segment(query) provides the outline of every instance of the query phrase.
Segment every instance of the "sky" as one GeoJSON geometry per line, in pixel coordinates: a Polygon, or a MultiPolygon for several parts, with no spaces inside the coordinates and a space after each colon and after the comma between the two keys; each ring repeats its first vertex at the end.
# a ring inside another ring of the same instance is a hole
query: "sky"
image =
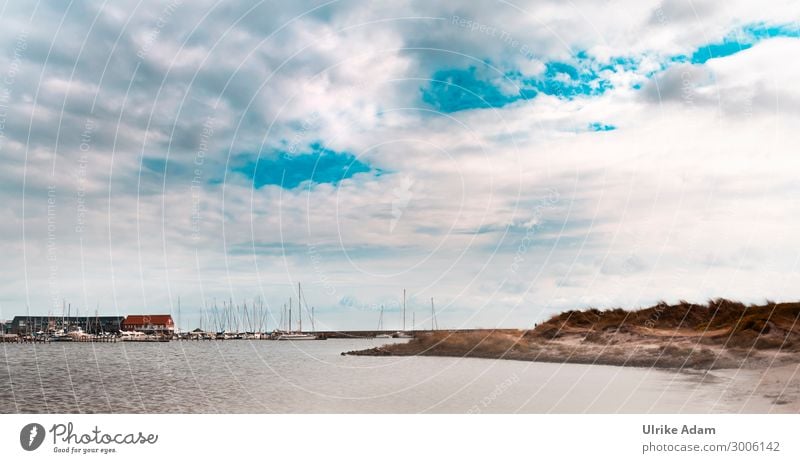
{"type": "Polygon", "coordinates": [[[165,2],[4,2],[0,17],[0,320],[19,314],[60,315],[65,300],[77,314],[181,313],[181,328],[213,327],[223,301],[264,305],[272,329],[300,281],[317,329],[376,329],[382,307],[386,329],[402,328],[402,289],[407,289],[407,327],[430,327],[432,297],[440,328],[526,327],[566,309],[649,306],[661,300],[702,302],[718,296],[752,303],[800,299],[797,234],[800,229],[800,130],[800,5],[795,1],[569,1],[227,2],[174,0],[165,2]]]}

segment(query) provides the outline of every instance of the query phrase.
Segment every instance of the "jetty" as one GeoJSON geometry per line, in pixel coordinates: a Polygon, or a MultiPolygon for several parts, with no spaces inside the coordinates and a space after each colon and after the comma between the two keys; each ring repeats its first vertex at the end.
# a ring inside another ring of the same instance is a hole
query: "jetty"
{"type": "MultiPolygon", "coordinates": [[[[53,342],[65,342],[64,338],[58,341],[54,341],[54,338],[49,336],[22,336],[15,334],[0,334],[0,343],[14,343],[37,344],[47,344],[53,342]]],[[[78,336],[66,340],[68,342],[79,342],[102,343],[114,343],[118,341],[118,337],[116,335],[108,334],[106,335],[88,335],[78,336]]]]}

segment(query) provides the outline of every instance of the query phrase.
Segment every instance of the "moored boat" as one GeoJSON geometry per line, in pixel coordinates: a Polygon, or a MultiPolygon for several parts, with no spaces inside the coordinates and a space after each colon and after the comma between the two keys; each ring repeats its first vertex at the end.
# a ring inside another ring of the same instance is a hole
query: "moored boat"
{"type": "Polygon", "coordinates": [[[312,340],[316,340],[317,336],[313,334],[307,333],[284,333],[278,335],[276,339],[280,341],[291,341],[312,340]]]}
{"type": "Polygon", "coordinates": [[[52,342],[70,342],[74,341],[73,337],[67,332],[63,329],[61,329],[57,331],[48,339],[52,342]]]}
{"type": "Polygon", "coordinates": [[[143,333],[138,331],[121,331],[118,340],[125,342],[167,342],[170,340],[169,337],[143,333]]]}

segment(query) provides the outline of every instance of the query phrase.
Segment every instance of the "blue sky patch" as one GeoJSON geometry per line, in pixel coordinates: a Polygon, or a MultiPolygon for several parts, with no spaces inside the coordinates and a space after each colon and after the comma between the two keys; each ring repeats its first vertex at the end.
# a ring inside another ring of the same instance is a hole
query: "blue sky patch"
{"type": "MultiPolygon", "coordinates": [[[[473,66],[466,69],[451,69],[435,71],[428,86],[422,89],[422,100],[441,111],[450,113],[470,109],[499,108],[518,101],[531,99],[541,94],[549,95],[568,100],[578,97],[600,96],[613,87],[606,74],[621,72],[636,72],[641,58],[621,56],[614,57],[606,62],[599,62],[584,51],[579,51],[570,60],[546,62],[544,73],[537,75],[524,75],[518,70],[509,70],[495,77],[487,77],[473,66]]],[[[755,23],[743,27],[725,37],[721,41],[700,47],[690,54],[671,56],[661,67],[661,71],[675,63],[703,64],[710,59],[729,56],[751,47],[762,40],[778,37],[800,37],[798,26],[755,23]]],[[[642,75],[649,79],[660,71],[654,70],[642,75]]],[[[641,83],[633,83],[633,89],[642,88],[641,83]]]]}
{"type": "Polygon", "coordinates": [[[763,23],[757,23],[744,27],[743,32],[749,36],[757,40],[779,37],[792,37],[796,38],[800,37],[800,28],[796,25],[782,24],[784,25],[773,25],[769,26],[763,23]]]}
{"type": "MultiPolygon", "coordinates": [[[[476,68],[439,70],[434,73],[428,87],[422,89],[422,100],[443,112],[454,112],[471,109],[492,108],[500,108],[516,101],[533,99],[540,93],[567,99],[572,99],[578,96],[592,96],[599,95],[611,88],[610,82],[600,76],[595,68],[599,68],[596,62],[583,54],[576,55],[576,63],[554,62],[547,63],[543,74],[538,76],[527,76],[516,70],[509,71],[495,79],[491,79],[480,76],[476,68]]],[[[620,61],[617,65],[631,65],[631,63],[620,61]]]]}
{"type": "Polygon", "coordinates": [[[616,126],[608,124],[606,124],[598,122],[591,122],[588,127],[590,131],[598,132],[605,131],[611,131],[616,130],[616,126]]]}
{"type": "Polygon", "coordinates": [[[547,63],[545,73],[541,78],[525,81],[542,93],[565,99],[572,99],[578,96],[593,96],[600,95],[612,87],[610,82],[600,77],[598,73],[593,69],[593,62],[588,59],[580,59],[577,66],[561,62],[553,62],[547,63]]]}
{"type": "Polygon", "coordinates": [[[694,64],[702,64],[711,59],[729,56],[752,47],[753,43],[747,43],[739,42],[738,40],[726,37],[722,43],[710,44],[700,48],[693,53],[689,61],[694,64]]]}
{"type": "Polygon", "coordinates": [[[231,170],[241,173],[252,179],[254,188],[260,188],[266,185],[277,185],[287,189],[295,188],[306,182],[310,182],[314,184],[336,184],[357,174],[373,171],[372,167],[357,159],[354,155],[344,152],[337,152],[326,148],[317,142],[310,146],[310,152],[297,155],[291,155],[285,152],[278,152],[274,156],[257,158],[250,155],[241,155],[245,161],[231,170]]]}
{"type": "Polygon", "coordinates": [[[143,157],[141,161],[142,169],[152,172],[162,174],[164,173],[167,167],[167,159],[159,157],[143,157]]]}
{"type": "Polygon", "coordinates": [[[750,48],[757,43],[766,39],[778,37],[799,37],[797,26],[783,25],[767,25],[763,23],[758,23],[746,26],[732,34],[725,37],[721,42],[709,44],[698,49],[691,55],[690,62],[694,64],[702,64],[711,59],[729,56],[739,52],[750,48]]]}
{"type": "Polygon", "coordinates": [[[476,67],[471,67],[465,70],[461,69],[441,70],[434,73],[428,88],[422,90],[422,100],[441,111],[450,113],[468,109],[487,108],[499,108],[520,99],[525,99],[534,97],[536,92],[520,92],[513,94],[504,94],[496,83],[482,78],[477,75],[476,67]]]}

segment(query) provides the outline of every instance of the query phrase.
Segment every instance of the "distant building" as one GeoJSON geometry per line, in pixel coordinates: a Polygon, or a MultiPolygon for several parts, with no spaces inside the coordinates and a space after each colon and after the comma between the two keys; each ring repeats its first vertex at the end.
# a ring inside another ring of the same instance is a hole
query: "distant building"
{"type": "Polygon", "coordinates": [[[147,334],[173,335],[175,328],[173,320],[170,315],[129,315],[122,321],[122,329],[125,331],[136,331],[143,332],[147,334]]]}
{"type": "Polygon", "coordinates": [[[14,319],[4,325],[4,332],[21,335],[28,335],[40,332],[49,333],[53,333],[62,329],[66,330],[72,328],[78,327],[88,334],[111,333],[120,332],[123,316],[67,317],[39,316],[21,315],[23,316],[15,316],[14,319]]]}

